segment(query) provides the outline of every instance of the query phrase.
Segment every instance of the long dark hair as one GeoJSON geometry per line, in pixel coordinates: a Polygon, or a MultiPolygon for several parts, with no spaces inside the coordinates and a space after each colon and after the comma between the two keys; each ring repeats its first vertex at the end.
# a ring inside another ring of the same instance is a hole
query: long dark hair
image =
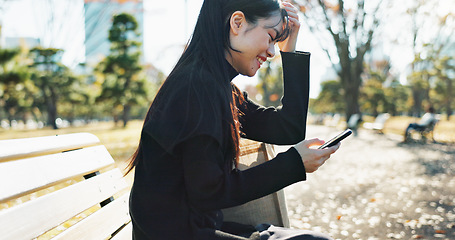
{"type": "MultiPolygon", "coordinates": [[[[254,24],[260,19],[269,17],[275,14],[281,14],[283,21],[287,23],[287,15],[285,10],[280,8],[280,3],[276,0],[205,0],[201,8],[197,22],[192,36],[187,47],[178,61],[176,65],[159,91],[147,113],[144,123],[144,126],[153,114],[155,102],[160,101],[164,85],[168,80],[173,78],[185,67],[193,67],[190,69],[197,69],[203,66],[212,74],[220,87],[216,90],[221,91],[222,101],[222,110],[228,113],[223,120],[229,124],[232,139],[233,151],[236,166],[238,164],[239,152],[240,129],[239,118],[239,110],[236,106],[243,101],[243,96],[238,88],[234,85],[230,83],[229,70],[226,64],[226,52],[230,49],[234,50],[230,45],[229,33],[230,29],[230,16],[236,11],[242,11],[247,21],[254,24]]],[[[129,164],[127,174],[135,167],[142,158],[142,139],[138,147],[133,155],[129,164]]],[[[278,37],[278,41],[285,39],[289,33],[288,24],[278,37]]],[[[197,74],[191,76],[197,78],[197,74]]]]}

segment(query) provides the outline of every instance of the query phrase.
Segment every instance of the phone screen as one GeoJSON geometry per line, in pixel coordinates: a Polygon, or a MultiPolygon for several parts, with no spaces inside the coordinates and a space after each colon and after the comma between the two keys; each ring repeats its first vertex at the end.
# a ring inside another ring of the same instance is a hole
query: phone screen
{"type": "Polygon", "coordinates": [[[342,140],[348,136],[352,133],[352,131],[351,129],[347,129],[335,137],[330,140],[326,142],[317,149],[322,149],[327,148],[333,146],[337,144],[342,140]]]}

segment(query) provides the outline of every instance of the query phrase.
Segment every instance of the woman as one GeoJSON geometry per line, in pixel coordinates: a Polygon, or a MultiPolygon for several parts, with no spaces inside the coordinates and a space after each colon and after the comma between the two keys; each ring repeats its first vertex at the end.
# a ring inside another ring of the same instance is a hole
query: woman
{"type": "Polygon", "coordinates": [[[275,0],[204,0],[191,41],[171,73],[161,87],[150,108],[145,120],[138,149],[133,157],[130,170],[135,167],[135,177],[130,200],[130,210],[133,223],[133,239],[291,239],[328,239],[314,233],[278,228],[269,225],[253,226],[224,222],[220,209],[236,206],[269,194],[293,183],[307,179],[305,172],[312,172],[322,165],[340,145],[324,150],[311,149],[311,145],[321,145],[323,141],[316,139],[304,141],[309,89],[309,53],[295,53],[296,40],[299,28],[297,9],[287,2],[280,3],[275,0]],[[238,74],[253,76],[267,58],[274,56],[274,44],[279,43],[284,67],[284,95],[282,108],[265,108],[256,104],[230,82],[238,74]],[[239,136],[275,144],[297,144],[284,153],[278,154],[276,158],[257,167],[242,172],[236,169],[239,152],[239,136]]]}

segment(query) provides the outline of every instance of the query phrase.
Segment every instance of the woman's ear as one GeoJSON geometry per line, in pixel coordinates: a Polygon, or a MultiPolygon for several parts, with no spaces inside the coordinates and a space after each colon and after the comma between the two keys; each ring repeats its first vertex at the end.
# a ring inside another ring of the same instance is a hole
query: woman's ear
{"type": "Polygon", "coordinates": [[[244,26],[246,21],[244,13],[240,11],[235,11],[231,16],[230,20],[230,24],[231,32],[236,35],[240,34],[239,33],[239,30],[244,26]]]}

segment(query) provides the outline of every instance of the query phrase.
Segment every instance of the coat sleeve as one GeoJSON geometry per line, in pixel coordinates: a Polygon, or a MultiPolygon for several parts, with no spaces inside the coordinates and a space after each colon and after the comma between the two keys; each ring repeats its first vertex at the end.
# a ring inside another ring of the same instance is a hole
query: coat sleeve
{"type": "Polygon", "coordinates": [[[305,170],[304,166],[298,153],[293,147],[287,151],[279,154],[273,159],[255,167],[242,171],[230,167],[230,161],[226,161],[223,155],[221,148],[215,139],[207,135],[200,135],[189,140],[182,144],[182,151],[184,171],[184,180],[189,201],[196,208],[203,211],[216,210],[239,205],[258,198],[272,193],[289,185],[306,179],[305,170]]]}
{"type": "Polygon", "coordinates": [[[310,54],[305,52],[289,53],[282,52],[283,75],[284,81],[284,95],[281,101],[283,106],[277,108],[271,107],[264,107],[254,103],[245,93],[245,103],[239,108],[244,114],[240,120],[244,137],[259,141],[276,144],[295,144],[305,139],[307,113],[308,109],[309,93],[309,66],[310,54]]]}

